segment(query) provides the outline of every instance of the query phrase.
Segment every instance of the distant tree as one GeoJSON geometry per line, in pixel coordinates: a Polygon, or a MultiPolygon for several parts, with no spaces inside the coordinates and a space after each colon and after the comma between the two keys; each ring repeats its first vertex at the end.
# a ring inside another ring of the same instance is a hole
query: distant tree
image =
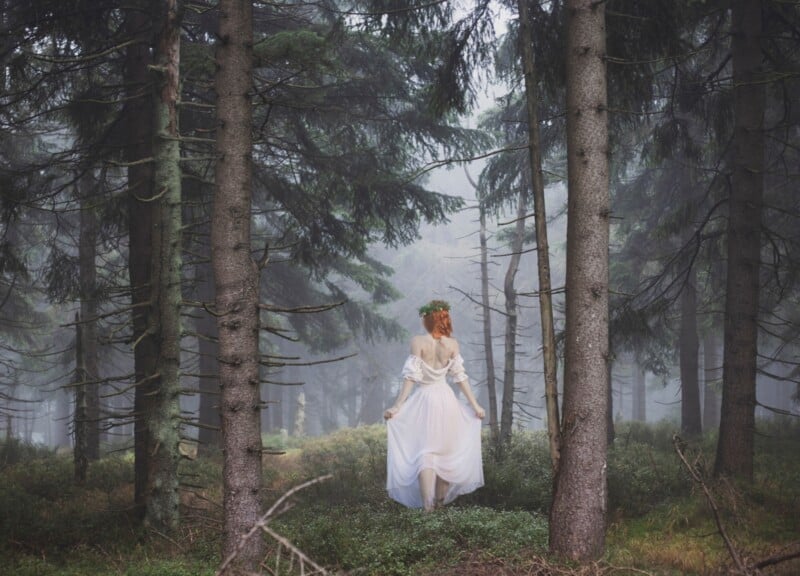
{"type": "Polygon", "coordinates": [[[606,423],[608,376],[608,302],[609,176],[606,71],[605,5],[587,0],[569,0],[566,5],[567,21],[567,39],[565,56],[567,69],[567,105],[568,207],[565,354],[565,366],[561,458],[554,486],[553,502],[550,515],[550,549],[555,554],[583,561],[598,558],[604,551],[607,496],[606,479],[606,423]]]}

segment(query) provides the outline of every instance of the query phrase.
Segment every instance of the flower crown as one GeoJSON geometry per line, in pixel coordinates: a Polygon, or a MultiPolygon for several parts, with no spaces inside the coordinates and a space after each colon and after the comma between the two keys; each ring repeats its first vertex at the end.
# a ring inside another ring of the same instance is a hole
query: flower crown
{"type": "Polygon", "coordinates": [[[440,300],[433,300],[427,304],[423,306],[419,309],[419,315],[422,317],[426,316],[434,312],[441,311],[450,311],[450,305],[446,301],[440,300]]]}

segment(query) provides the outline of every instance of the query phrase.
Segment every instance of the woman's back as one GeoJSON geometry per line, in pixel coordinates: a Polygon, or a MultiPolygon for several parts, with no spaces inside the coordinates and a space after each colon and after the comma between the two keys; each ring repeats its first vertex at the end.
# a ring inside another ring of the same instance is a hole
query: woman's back
{"type": "Polygon", "coordinates": [[[411,346],[411,353],[420,358],[431,368],[438,369],[445,367],[459,352],[459,347],[457,341],[451,337],[443,336],[436,339],[429,334],[416,336],[412,339],[411,346]]]}

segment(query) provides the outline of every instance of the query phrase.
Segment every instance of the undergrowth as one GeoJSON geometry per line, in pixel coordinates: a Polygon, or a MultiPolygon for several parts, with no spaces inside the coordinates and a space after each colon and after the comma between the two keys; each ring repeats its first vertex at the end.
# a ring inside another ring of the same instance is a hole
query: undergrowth
{"type": "MultiPolygon", "coordinates": [[[[517,432],[499,462],[484,439],[485,486],[433,516],[406,509],[388,499],[384,491],[386,446],[383,426],[346,429],[321,438],[272,438],[274,448],[280,439],[282,455],[264,455],[266,505],[302,481],[330,473],[334,477],[299,494],[292,509],[275,520],[272,526],[320,564],[344,573],[371,575],[547,573],[547,527],[552,479],[546,436],[541,432],[517,432]]],[[[26,445],[0,446],[0,574],[58,576],[114,574],[129,576],[175,576],[212,574],[219,561],[221,506],[221,456],[217,453],[181,464],[183,525],[179,533],[168,537],[141,528],[133,509],[133,463],[130,454],[107,457],[91,464],[85,486],[73,483],[71,458],[26,445]]],[[[705,500],[683,470],[672,449],[673,425],[627,423],[617,426],[617,438],[608,455],[609,523],[606,558],[592,574],[616,573],[610,567],[626,566],[654,575],[719,573],[731,565],[705,500]]],[[[800,539],[800,459],[800,426],[794,421],[759,422],[755,480],[750,486],[723,481],[708,481],[734,543],[748,559],[765,557],[800,539]]],[[[689,445],[710,475],[715,438],[707,435],[689,445]]],[[[276,567],[277,549],[271,541],[267,563],[277,574],[288,574],[284,567],[276,567]]],[[[800,574],[800,565],[786,563],[765,574],[800,574]]],[[[561,564],[558,570],[567,575],[572,569],[561,564]]]]}

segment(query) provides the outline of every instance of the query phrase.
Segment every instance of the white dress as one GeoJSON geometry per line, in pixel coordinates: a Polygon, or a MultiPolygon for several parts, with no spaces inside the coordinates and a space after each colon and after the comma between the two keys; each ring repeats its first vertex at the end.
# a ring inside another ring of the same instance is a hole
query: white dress
{"type": "Polygon", "coordinates": [[[481,452],[481,421],[470,407],[457,399],[446,378],[449,373],[455,383],[467,380],[461,355],[454,356],[444,368],[434,369],[417,356],[412,355],[406,360],[402,374],[404,379],[411,379],[420,384],[393,417],[388,420],[387,489],[391,498],[410,508],[423,508],[418,479],[421,470],[431,468],[441,478],[450,483],[444,503],[448,503],[458,496],[470,492],[484,485],[481,452]]]}

